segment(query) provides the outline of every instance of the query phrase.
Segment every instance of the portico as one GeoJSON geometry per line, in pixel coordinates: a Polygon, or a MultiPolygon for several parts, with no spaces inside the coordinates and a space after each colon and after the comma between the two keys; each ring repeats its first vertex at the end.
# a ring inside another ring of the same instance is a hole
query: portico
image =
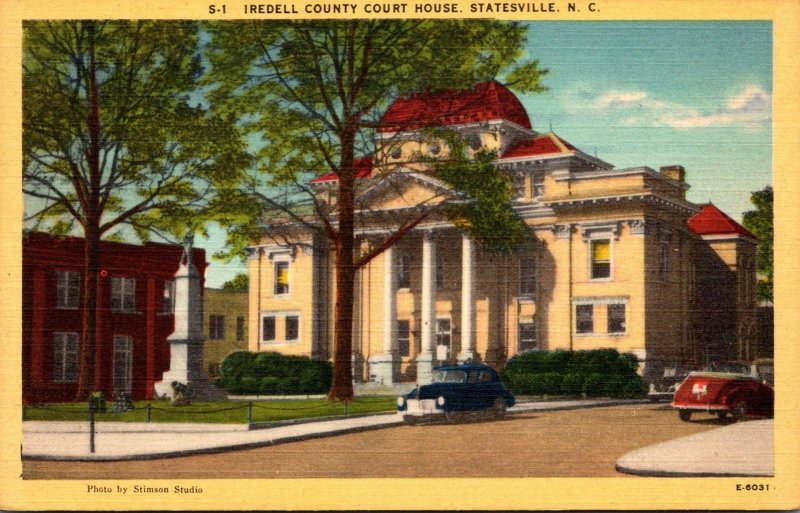
{"type": "Polygon", "coordinates": [[[475,244],[467,234],[458,234],[452,229],[421,228],[407,243],[387,249],[382,256],[382,262],[375,265],[372,271],[378,270],[382,273],[381,322],[382,352],[369,357],[370,380],[384,385],[401,381],[401,362],[405,359],[414,369],[417,381],[421,383],[429,383],[432,368],[444,362],[475,360],[479,358],[475,348],[475,331],[476,265],[475,244]],[[407,306],[403,312],[403,318],[413,317],[413,334],[419,339],[419,350],[409,347],[401,354],[398,336],[398,295],[413,294],[410,277],[404,279],[403,287],[398,286],[400,276],[410,271],[410,262],[416,255],[420,264],[413,266],[416,273],[413,285],[419,284],[418,296],[419,308],[409,312],[407,306]],[[448,277],[444,276],[444,259],[450,263],[454,258],[459,262],[460,272],[456,286],[444,282],[455,269],[448,265],[448,277]],[[460,337],[451,337],[454,331],[459,333],[460,337]],[[455,239],[460,239],[458,245],[451,244],[455,239]],[[437,302],[441,308],[437,315],[437,302]]]}

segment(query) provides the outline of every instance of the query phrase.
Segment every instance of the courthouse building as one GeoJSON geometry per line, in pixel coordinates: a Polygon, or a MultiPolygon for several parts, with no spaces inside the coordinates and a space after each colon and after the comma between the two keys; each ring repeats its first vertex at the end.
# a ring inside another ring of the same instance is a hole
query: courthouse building
{"type": "MultiPolygon", "coordinates": [[[[406,236],[359,271],[356,285],[354,362],[355,380],[385,383],[425,379],[433,365],[475,359],[500,369],[515,354],[535,350],[584,350],[608,347],[637,355],[648,378],[679,362],[697,366],[715,361],[752,358],[756,340],[756,237],[713,205],[698,205],[687,200],[686,171],[680,166],[618,168],[584,152],[554,133],[537,132],[520,101],[505,86],[490,80],[465,91],[421,94],[396,100],[386,112],[377,134],[376,153],[357,162],[359,213],[364,220],[357,234],[362,245],[381,232],[387,223],[447,195],[448,186],[428,173],[420,158],[447,155],[448,147],[429,130],[437,126],[458,132],[472,149],[497,151],[497,167],[513,176],[513,207],[530,229],[530,241],[514,256],[502,257],[482,249],[457,225],[435,211],[406,236]]],[[[278,244],[268,237],[253,245],[249,263],[250,282],[248,343],[251,351],[272,351],[329,359],[333,354],[334,267],[332,250],[323,239],[310,233],[291,244],[278,244]]],[[[335,203],[336,175],[328,174],[311,181],[320,197],[335,203]]]]}

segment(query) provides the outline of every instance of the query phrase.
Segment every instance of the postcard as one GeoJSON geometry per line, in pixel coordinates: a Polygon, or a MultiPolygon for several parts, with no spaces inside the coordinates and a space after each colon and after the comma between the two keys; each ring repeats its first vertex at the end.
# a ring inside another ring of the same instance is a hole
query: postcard
{"type": "Polygon", "coordinates": [[[2,8],[3,332],[4,336],[1,506],[11,510],[479,510],[792,509],[800,507],[796,322],[797,181],[791,169],[798,155],[797,35],[800,7],[794,2],[549,1],[333,0],[138,2],[126,6],[78,2],[22,2],[2,8]]]}

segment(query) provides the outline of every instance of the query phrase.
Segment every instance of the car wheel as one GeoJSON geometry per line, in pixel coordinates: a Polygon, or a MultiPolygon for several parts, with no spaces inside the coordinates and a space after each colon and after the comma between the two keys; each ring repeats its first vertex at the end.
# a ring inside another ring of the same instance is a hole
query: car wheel
{"type": "Polygon", "coordinates": [[[686,422],[690,421],[692,414],[691,410],[684,409],[680,409],[678,413],[679,413],[679,417],[682,421],[686,422]]]}
{"type": "Polygon", "coordinates": [[[445,416],[445,420],[449,423],[453,423],[457,421],[459,417],[457,412],[454,410],[445,410],[444,414],[445,416]]]}
{"type": "Polygon", "coordinates": [[[718,418],[723,421],[725,421],[727,417],[728,412],[726,411],[718,411],[717,414],[718,418]]]}
{"type": "Polygon", "coordinates": [[[735,421],[739,422],[745,420],[746,418],[748,407],[746,400],[742,399],[737,399],[733,404],[731,411],[731,413],[735,421]]]}
{"type": "Polygon", "coordinates": [[[507,404],[505,398],[501,397],[497,397],[494,402],[492,409],[493,414],[495,418],[504,418],[506,414],[507,404]]]}

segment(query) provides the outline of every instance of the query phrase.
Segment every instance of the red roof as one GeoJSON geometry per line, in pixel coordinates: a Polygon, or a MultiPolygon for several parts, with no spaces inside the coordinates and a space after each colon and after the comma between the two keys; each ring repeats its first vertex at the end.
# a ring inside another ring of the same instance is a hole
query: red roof
{"type": "Polygon", "coordinates": [[[522,157],[552,154],[557,154],[574,151],[576,148],[553,133],[550,133],[537,136],[531,139],[525,140],[518,143],[507,150],[500,158],[509,158],[522,157]]]}
{"type": "Polygon", "coordinates": [[[446,126],[501,119],[510,121],[528,129],[532,128],[528,115],[521,103],[509,89],[494,80],[476,84],[472,89],[456,91],[450,90],[418,94],[396,100],[389,108],[382,118],[380,132],[389,132],[411,130],[432,126],[446,126]]]}
{"type": "Polygon", "coordinates": [[[740,235],[757,240],[759,239],[744,227],[732,219],[712,204],[708,204],[703,206],[700,212],[688,220],[688,227],[696,234],[701,235],[740,235]]]}
{"type": "MultiPolygon", "coordinates": [[[[372,170],[372,159],[370,156],[354,160],[354,167],[356,179],[360,179],[371,176],[372,170]]],[[[330,172],[320,176],[311,180],[310,183],[314,184],[330,182],[334,182],[338,180],[338,175],[334,172],[330,172]]]]}

